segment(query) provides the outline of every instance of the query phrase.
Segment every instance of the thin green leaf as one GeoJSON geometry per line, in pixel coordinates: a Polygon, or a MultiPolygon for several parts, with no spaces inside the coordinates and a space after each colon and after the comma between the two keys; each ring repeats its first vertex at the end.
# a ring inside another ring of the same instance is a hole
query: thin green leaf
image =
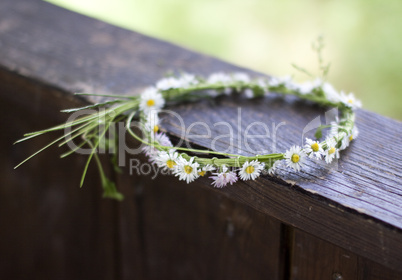
{"type": "Polygon", "coordinates": [[[67,152],[60,155],[60,158],[64,158],[70,155],[79,149],[83,146],[85,145],[85,141],[84,141],[77,146],[76,147],[75,149],[72,149],[67,152]]]}
{"type": "Polygon", "coordinates": [[[139,97],[137,96],[131,96],[119,95],[115,95],[101,94],[85,93],[75,93],[75,95],[92,96],[107,97],[120,98],[131,99],[135,99],[139,97]]]}
{"type": "Polygon", "coordinates": [[[304,68],[292,63],[291,65],[297,70],[307,75],[312,78],[314,78],[314,77],[309,71],[304,68]]]}
{"type": "Polygon", "coordinates": [[[98,108],[99,107],[123,102],[122,100],[114,100],[105,102],[101,103],[98,103],[91,105],[86,106],[77,108],[73,108],[69,109],[61,110],[61,112],[66,113],[70,113],[79,111],[83,110],[88,109],[98,108]]]}

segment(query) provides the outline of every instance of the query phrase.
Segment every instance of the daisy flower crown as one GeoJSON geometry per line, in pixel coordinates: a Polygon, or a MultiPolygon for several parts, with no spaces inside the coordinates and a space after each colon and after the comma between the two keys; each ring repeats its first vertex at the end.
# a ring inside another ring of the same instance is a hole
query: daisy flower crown
{"type": "MultiPolygon", "coordinates": [[[[340,157],[340,151],[348,147],[349,143],[358,136],[358,131],[355,125],[355,109],[361,106],[361,102],[351,93],[338,92],[328,83],[318,79],[300,84],[294,82],[288,77],[284,78],[266,77],[251,79],[246,73],[236,73],[228,74],[220,72],[205,78],[186,73],[176,77],[163,78],[154,85],[147,88],[138,96],[120,96],[110,95],[116,99],[110,101],[76,109],[64,110],[69,113],[91,108],[103,109],[65,124],[41,131],[26,134],[20,142],[51,131],[69,129],[65,134],[23,161],[17,167],[51,145],[58,143],[60,147],[75,139],[82,139],[76,150],[85,145],[92,149],[83,173],[81,187],[91,158],[95,160],[99,169],[105,196],[122,200],[122,196],[117,190],[114,183],[106,177],[97,153],[99,148],[106,143],[110,148],[115,146],[119,139],[105,136],[114,123],[124,121],[128,133],[134,138],[144,144],[143,150],[152,162],[182,180],[189,183],[208,173],[214,187],[220,188],[229,184],[233,184],[239,180],[255,180],[262,174],[274,175],[279,165],[298,171],[302,169],[308,157],[317,159],[329,164],[335,159],[340,157]],[[205,98],[214,98],[221,95],[244,94],[246,98],[258,98],[263,97],[272,93],[287,95],[292,94],[302,99],[311,101],[323,106],[338,107],[340,114],[339,118],[328,126],[319,127],[316,134],[317,139],[322,138],[322,128],[330,127],[330,132],[323,141],[306,139],[304,146],[293,146],[283,153],[278,153],[250,156],[237,155],[208,150],[174,147],[165,133],[159,131],[159,113],[166,104],[197,100],[205,98]],[[138,120],[142,128],[141,136],[132,130],[131,125],[134,120],[138,120]],[[203,154],[206,156],[192,156],[191,153],[203,154]]],[[[74,149],[62,155],[64,157],[74,153],[74,149]]],[[[112,159],[118,169],[114,155],[112,159]]]]}
{"type": "MultiPolygon", "coordinates": [[[[209,172],[211,173],[212,185],[219,188],[235,183],[239,180],[255,180],[263,173],[274,175],[280,163],[298,172],[302,169],[307,157],[323,160],[327,164],[340,157],[339,152],[347,147],[351,141],[357,137],[358,131],[355,125],[354,109],[361,107],[361,102],[355,98],[352,93],[337,92],[331,85],[319,79],[301,84],[294,83],[289,77],[283,78],[263,78],[251,79],[246,73],[235,73],[231,74],[215,73],[205,79],[189,74],[183,74],[178,77],[165,78],[157,82],[155,86],[147,88],[141,95],[139,103],[140,121],[144,130],[144,138],[140,137],[127,127],[129,132],[133,137],[148,145],[142,149],[152,162],[163,168],[180,179],[189,183],[209,172]],[[248,98],[256,98],[265,96],[273,92],[281,94],[293,94],[302,99],[309,100],[321,105],[338,107],[341,114],[337,122],[333,122],[328,126],[322,126],[317,130],[316,137],[321,138],[321,130],[326,127],[331,127],[330,132],[323,141],[308,139],[303,147],[293,146],[283,153],[248,156],[237,155],[205,150],[190,149],[173,146],[166,134],[159,132],[159,121],[158,114],[167,101],[185,100],[201,98],[200,92],[210,97],[216,97],[220,95],[243,94],[248,98]],[[191,156],[187,152],[203,153],[208,156],[191,156]],[[227,156],[227,158],[210,158],[211,155],[227,156]]],[[[127,118],[127,125],[131,122],[134,112],[127,118]]]]}

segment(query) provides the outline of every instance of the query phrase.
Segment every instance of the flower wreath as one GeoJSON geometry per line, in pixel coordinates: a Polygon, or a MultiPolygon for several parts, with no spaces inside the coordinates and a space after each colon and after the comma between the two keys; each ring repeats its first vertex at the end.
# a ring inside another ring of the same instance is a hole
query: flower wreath
{"type": "MultiPolygon", "coordinates": [[[[81,182],[82,186],[89,163],[93,157],[97,161],[104,190],[104,196],[121,199],[122,195],[117,191],[114,183],[107,179],[103,171],[97,152],[97,148],[106,141],[110,147],[118,141],[106,137],[106,133],[114,122],[125,121],[129,134],[139,141],[145,144],[143,150],[151,162],[189,183],[210,171],[213,186],[219,188],[235,183],[238,179],[245,180],[254,180],[263,173],[273,175],[281,163],[297,171],[302,168],[307,157],[323,160],[328,164],[340,157],[339,152],[347,147],[352,139],[357,137],[358,131],[355,125],[355,117],[354,110],[362,105],[360,101],[356,99],[352,93],[337,92],[330,84],[319,79],[301,84],[294,83],[289,77],[283,78],[276,77],[251,79],[246,73],[235,73],[231,74],[219,73],[212,74],[206,79],[185,73],[178,77],[170,77],[159,80],[155,85],[145,89],[140,96],[122,96],[110,95],[114,100],[81,108],[66,110],[64,112],[73,112],[90,108],[104,108],[104,109],[59,126],[45,130],[27,134],[19,142],[52,131],[70,128],[70,131],[54,141],[20,163],[17,167],[51,145],[57,143],[61,146],[78,137],[82,140],[77,149],[85,145],[89,146],[92,150],[85,167],[81,182]],[[339,107],[340,117],[328,126],[322,126],[318,128],[316,135],[318,139],[322,136],[321,130],[326,127],[330,127],[330,131],[324,141],[308,139],[303,147],[293,146],[284,153],[249,156],[236,155],[214,151],[174,147],[165,133],[159,132],[159,122],[158,113],[167,104],[232,94],[244,94],[246,98],[260,98],[273,92],[279,94],[293,94],[303,99],[312,101],[323,106],[339,107]],[[134,118],[138,118],[142,127],[142,137],[136,134],[130,127],[134,118]],[[193,156],[188,153],[204,153],[205,157],[193,156]],[[210,157],[218,154],[220,158],[210,157]]],[[[76,150],[71,150],[60,157],[71,154],[76,150]]]]}

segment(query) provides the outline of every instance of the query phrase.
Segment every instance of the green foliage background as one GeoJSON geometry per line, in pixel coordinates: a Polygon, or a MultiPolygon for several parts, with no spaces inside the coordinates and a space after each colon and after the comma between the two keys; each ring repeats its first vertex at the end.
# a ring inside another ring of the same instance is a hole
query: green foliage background
{"type": "Polygon", "coordinates": [[[284,0],[280,1],[268,0],[47,0],[50,2],[111,23],[146,34],[173,42],[191,49],[206,53],[236,64],[277,76],[292,74],[296,80],[302,81],[307,78],[291,67],[291,62],[313,71],[317,70],[317,59],[311,48],[311,44],[319,35],[323,35],[327,46],[324,51],[325,58],[332,63],[328,80],[339,90],[352,91],[363,101],[364,108],[402,121],[402,0],[284,0]]]}

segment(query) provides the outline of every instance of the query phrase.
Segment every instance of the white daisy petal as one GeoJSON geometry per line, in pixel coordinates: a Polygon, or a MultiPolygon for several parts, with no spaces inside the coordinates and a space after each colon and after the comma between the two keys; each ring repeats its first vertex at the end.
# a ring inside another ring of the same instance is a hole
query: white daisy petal
{"type": "Polygon", "coordinates": [[[162,91],[176,88],[180,88],[182,85],[181,81],[180,80],[175,78],[176,77],[167,77],[169,78],[164,78],[158,81],[156,84],[157,89],[162,90],[162,91]]]}
{"type": "Polygon", "coordinates": [[[158,111],[164,106],[165,102],[164,98],[163,98],[161,93],[158,92],[156,88],[152,87],[148,87],[141,95],[141,99],[139,107],[143,111],[145,115],[146,114],[153,110],[158,111]]]}
{"type": "Polygon", "coordinates": [[[200,169],[199,169],[198,173],[200,176],[204,176],[206,173],[207,172],[214,171],[216,168],[212,165],[208,164],[204,166],[200,169]]]}
{"type": "Polygon", "coordinates": [[[180,76],[179,80],[181,85],[181,87],[186,88],[190,86],[192,86],[197,84],[200,82],[196,79],[195,75],[190,74],[186,73],[184,73],[180,76]]]}
{"type": "Polygon", "coordinates": [[[324,83],[322,86],[322,89],[326,97],[329,101],[334,102],[336,103],[341,101],[340,95],[339,94],[332,85],[328,83],[324,83]]]}
{"type": "Polygon", "coordinates": [[[193,156],[188,162],[185,158],[179,157],[177,163],[177,164],[173,172],[174,172],[175,176],[179,176],[179,180],[183,180],[189,183],[193,181],[199,177],[198,170],[199,165],[196,161],[195,163],[193,156]]]}
{"type": "Polygon", "coordinates": [[[263,172],[263,174],[267,174],[271,176],[274,176],[276,173],[277,168],[281,165],[282,161],[280,160],[276,160],[268,170],[264,169],[263,172]]]}
{"type": "Polygon", "coordinates": [[[154,133],[158,132],[159,128],[159,121],[158,112],[155,110],[151,110],[146,114],[145,118],[145,122],[144,127],[145,125],[145,130],[149,132],[154,132],[154,133]]]}
{"type": "Polygon", "coordinates": [[[258,160],[254,160],[250,162],[246,161],[243,165],[239,172],[239,175],[242,180],[251,180],[249,179],[255,180],[258,176],[259,178],[260,174],[264,167],[264,164],[257,161],[258,160]]]}
{"type": "Polygon", "coordinates": [[[326,149],[324,154],[325,156],[325,160],[328,164],[332,162],[334,158],[339,158],[339,150],[340,149],[336,148],[337,142],[332,136],[331,138],[327,138],[325,141],[326,145],[326,149]]]}
{"type": "Polygon", "coordinates": [[[294,170],[299,171],[303,166],[307,156],[303,149],[301,147],[297,146],[292,146],[287,152],[286,150],[285,157],[286,165],[293,168],[294,170]]]}
{"type": "Polygon", "coordinates": [[[174,170],[175,166],[177,165],[178,157],[178,152],[175,151],[177,150],[172,149],[168,151],[170,152],[163,151],[159,151],[156,158],[156,163],[157,163],[159,167],[163,168],[165,170],[174,170]]]}
{"type": "Polygon", "coordinates": [[[348,107],[349,107],[353,109],[360,108],[362,105],[360,100],[356,99],[353,93],[351,93],[347,94],[342,91],[340,94],[340,101],[348,107]]]}
{"type": "Polygon", "coordinates": [[[228,75],[222,72],[217,72],[219,73],[215,73],[211,74],[207,80],[207,83],[212,84],[221,83],[225,85],[230,83],[232,82],[232,78],[228,75]]]}
{"type": "Polygon", "coordinates": [[[237,82],[241,82],[246,83],[250,82],[250,77],[245,73],[237,72],[239,73],[236,73],[232,74],[232,79],[237,82]]]}
{"type": "Polygon", "coordinates": [[[306,138],[306,143],[304,147],[304,152],[311,158],[315,157],[317,159],[321,159],[321,157],[324,153],[324,151],[322,145],[319,141],[314,141],[308,138],[306,138]]]}

